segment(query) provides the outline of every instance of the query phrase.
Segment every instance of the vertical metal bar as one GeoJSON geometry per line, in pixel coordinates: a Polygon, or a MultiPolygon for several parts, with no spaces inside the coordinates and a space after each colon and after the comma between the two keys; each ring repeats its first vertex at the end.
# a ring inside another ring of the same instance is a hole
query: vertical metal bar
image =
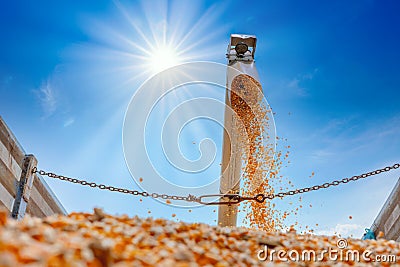
{"type": "Polygon", "coordinates": [[[18,220],[22,219],[24,217],[29,200],[31,191],[33,186],[34,177],[33,168],[37,166],[37,159],[32,155],[26,155],[24,159],[24,163],[22,171],[20,180],[17,186],[17,191],[12,212],[12,217],[18,220]]]}
{"type": "MultiPolygon", "coordinates": [[[[236,76],[242,73],[247,74],[257,80],[258,80],[258,76],[254,60],[256,37],[252,35],[244,35],[232,34],[230,40],[227,56],[228,60],[226,97],[225,104],[226,104],[225,111],[224,126],[225,130],[223,137],[222,174],[220,184],[220,194],[239,194],[240,188],[240,182],[242,166],[242,158],[241,151],[239,151],[240,142],[239,137],[240,134],[237,128],[237,122],[231,111],[227,112],[228,109],[232,108],[231,97],[231,92],[239,89],[237,88],[232,88],[232,83],[236,76]],[[234,47],[240,43],[245,43],[247,46],[252,48],[252,55],[238,55],[232,47],[234,47]]],[[[238,205],[220,205],[218,212],[218,226],[236,226],[237,221],[238,205]]],[[[223,198],[219,201],[224,202],[229,201],[229,198],[223,198]]],[[[251,90],[251,88],[245,88],[245,90],[251,90]]]]}
{"type": "MultiPolygon", "coordinates": [[[[229,89],[226,89],[225,104],[225,116],[223,142],[223,150],[221,170],[222,174],[220,182],[220,194],[238,194],[240,187],[239,188],[240,170],[241,166],[236,166],[240,161],[240,155],[238,155],[235,146],[237,141],[237,137],[233,127],[234,121],[231,112],[226,112],[231,106],[229,94],[229,89]],[[231,161],[233,164],[229,165],[231,161]]],[[[236,226],[238,205],[223,205],[218,207],[218,226],[236,226]]],[[[227,201],[230,199],[222,198],[221,202],[227,201]]],[[[229,83],[226,88],[230,88],[229,83]]]]}

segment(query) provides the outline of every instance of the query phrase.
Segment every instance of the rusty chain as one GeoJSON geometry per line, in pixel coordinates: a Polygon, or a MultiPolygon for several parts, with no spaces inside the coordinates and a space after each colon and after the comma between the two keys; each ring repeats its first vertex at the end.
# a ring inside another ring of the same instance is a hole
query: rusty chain
{"type": "Polygon", "coordinates": [[[54,179],[58,179],[63,181],[67,181],[72,183],[79,184],[85,186],[89,186],[93,188],[98,188],[102,190],[116,191],[116,192],[134,195],[135,196],[141,196],[146,197],[159,198],[167,200],[182,200],[191,202],[195,202],[196,197],[192,195],[185,196],[179,196],[163,194],[153,193],[144,192],[136,190],[131,190],[112,186],[108,186],[103,184],[99,184],[94,182],[89,182],[85,180],[82,180],[74,178],[67,177],[62,175],[58,175],[54,173],[48,172],[42,171],[44,170],[39,170],[38,171],[36,167],[33,169],[33,173],[37,173],[40,175],[49,177],[54,179]]]}
{"type": "Polygon", "coordinates": [[[292,190],[287,191],[274,194],[258,194],[254,196],[242,196],[238,194],[216,194],[204,195],[197,197],[193,195],[182,196],[154,193],[149,193],[145,191],[132,190],[90,182],[55,174],[50,172],[46,172],[42,170],[38,170],[35,166],[32,173],[38,173],[39,175],[46,176],[50,178],[57,179],[95,188],[103,190],[115,191],[121,193],[130,194],[136,196],[151,197],[155,199],[159,198],[166,200],[178,200],[190,202],[196,202],[205,205],[225,205],[238,204],[243,201],[249,200],[261,203],[268,199],[271,200],[275,198],[281,198],[294,195],[331,187],[362,179],[392,170],[400,167],[399,163],[359,175],[352,176],[351,178],[344,178],[340,180],[336,180],[319,185],[292,190]],[[204,201],[204,199],[214,197],[220,198],[220,201],[215,202],[215,201],[210,202],[204,201]]]}

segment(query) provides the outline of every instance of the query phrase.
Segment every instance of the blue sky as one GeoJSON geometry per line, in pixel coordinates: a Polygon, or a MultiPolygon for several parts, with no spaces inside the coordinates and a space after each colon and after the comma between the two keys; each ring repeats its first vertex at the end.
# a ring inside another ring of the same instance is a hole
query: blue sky
{"type": "MultiPolygon", "coordinates": [[[[27,152],[35,154],[39,161],[39,168],[58,173],[123,187],[137,188],[125,164],[122,143],[122,128],[125,111],[132,96],[139,87],[155,70],[151,68],[152,56],[163,42],[180,45],[178,53],[181,61],[206,60],[223,63],[230,33],[257,34],[258,44],[256,55],[257,67],[267,100],[275,112],[277,135],[287,139],[286,145],[291,145],[290,164],[281,171],[297,187],[318,184],[390,165],[399,161],[400,136],[399,76],[400,18],[398,1],[367,1],[267,1],[253,2],[244,5],[242,1],[215,2],[211,1],[90,1],[75,3],[47,1],[2,2],[0,10],[0,113],[27,152]]],[[[364,228],[370,226],[398,178],[399,172],[393,172],[336,188],[305,194],[302,201],[303,208],[292,220],[311,227],[318,233],[338,232],[360,236],[364,228]]],[[[68,211],[89,211],[95,206],[103,207],[109,213],[171,218],[171,214],[177,214],[176,219],[215,224],[216,215],[210,207],[196,208],[190,213],[185,209],[173,208],[149,199],[143,199],[90,189],[45,179],[68,211]]],[[[188,142],[182,143],[183,151],[196,158],[198,147],[188,142]]],[[[219,140],[222,134],[214,125],[202,126],[209,131],[210,137],[219,140]]],[[[200,141],[206,134],[194,135],[189,130],[187,140],[200,141]]],[[[298,199],[279,200],[282,208],[289,207],[289,203],[298,199]]]]}

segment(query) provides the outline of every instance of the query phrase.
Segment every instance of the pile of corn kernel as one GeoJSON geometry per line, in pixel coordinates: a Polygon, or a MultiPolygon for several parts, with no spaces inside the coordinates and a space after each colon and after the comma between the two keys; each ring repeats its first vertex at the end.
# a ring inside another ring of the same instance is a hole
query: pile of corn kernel
{"type": "MultiPolygon", "coordinates": [[[[96,208],[93,214],[85,213],[73,213],[68,216],[57,215],[41,219],[27,216],[21,221],[10,220],[6,212],[0,212],[0,266],[135,266],[274,266],[346,266],[350,265],[363,266],[369,266],[374,265],[368,262],[338,261],[332,261],[326,255],[322,261],[284,262],[277,259],[271,259],[263,260],[261,251],[268,245],[268,249],[281,250],[296,250],[300,252],[305,249],[317,251],[331,247],[337,249],[337,237],[305,235],[299,235],[293,230],[283,233],[276,232],[270,233],[243,228],[225,228],[196,223],[173,222],[163,219],[158,219],[108,215],[96,208]]],[[[400,244],[393,241],[381,240],[365,240],[349,239],[347,249],[353,249],[361,252],[367,249],[377,254],[395,254],[400,267],[400,244]]],[[[374,263],[375,266],[386,266],[382,263],[374,263]]]]}

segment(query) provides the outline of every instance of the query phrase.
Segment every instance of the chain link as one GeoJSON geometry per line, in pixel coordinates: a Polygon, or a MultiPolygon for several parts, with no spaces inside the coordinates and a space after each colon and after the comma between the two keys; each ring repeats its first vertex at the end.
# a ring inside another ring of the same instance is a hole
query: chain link
{"type": "Polygon", "coordinates": [[[41,170],[39,170],[35,167],[32,172],[40,175],[73,183],[94,188],[98,188],[104,190],[113,191],[126,194],[130,194],[135,196],[139,196],[157,198],[161,198],[165,200],[182,200],[190,202],[198,202],[196,197],[192,195],[184,196],[169,195],[165,194],[151,193],[145,191],[131,190],[125,188],[121,188],[112,186],[108,186],[106,185],[79,179],[67,177],[62,175],[59,175],[41,170]]]}
{"type": "MultiPolygon", "coordinates": [[[[289,195],[293,195],[300,194],[321,189],[325,189],[333,186],[337,186],[341,184],[346,184],[351,181],[356,181],[362,179],[385,172],[387,172],[394,169],[398,169],[400,166],[397,162],[395,165],[384,167],[386,168],[379,169],[359,175],[352,176],[351,178],[344,178],[340,180],[336,180],[319,185],[292,190],[286,192],[282,192],[275,194],[269,194],[267,195],[263,194],[259,194],[254,197],[249,199],[262,203],[267,199],[282,198],[289,195]]],[[[248,196],[245,200],[249,200],[248,196]]]]}
{"type": "Polygon", "coordinates": [[[181,196],[146,192],[146,191],[131,190],[123,188],[114,187],[78,179],[39,170],[35,167],[32,172],[40,175],[52,178],[94,188],[98,188],[102,190],[115,191],[120,193],[129,194],[136,196],[150,197],[155,199],[159,198],[165,200],[180,200],[190,202],[195,202],[206,205],[226,205],[237,204],[243,201],[249,200],[261,203],[268,199],[271,200],[277,198],[281,198],[294,195],[328,188],[332,186],[337,186],[341,184],[346,184],[350,182],[365,178],[395,169],[399,169],[400,163],[395,163],[397,164],[358,175],[356,175],[349,178],[344,178],[340,180],[335,180],[331,182],[327,182],[320,185],[315,185],[310,187],[306,187],[285,192],[281,192],[274,194],[258,194],[254,196],[241,196],[238,194],[223,194],[205,195],[198,197],[190,194],[187,196],[181,196]],[[218,197],[220,200],[218,201],[207,202],[202,199],[218,197]]]}

